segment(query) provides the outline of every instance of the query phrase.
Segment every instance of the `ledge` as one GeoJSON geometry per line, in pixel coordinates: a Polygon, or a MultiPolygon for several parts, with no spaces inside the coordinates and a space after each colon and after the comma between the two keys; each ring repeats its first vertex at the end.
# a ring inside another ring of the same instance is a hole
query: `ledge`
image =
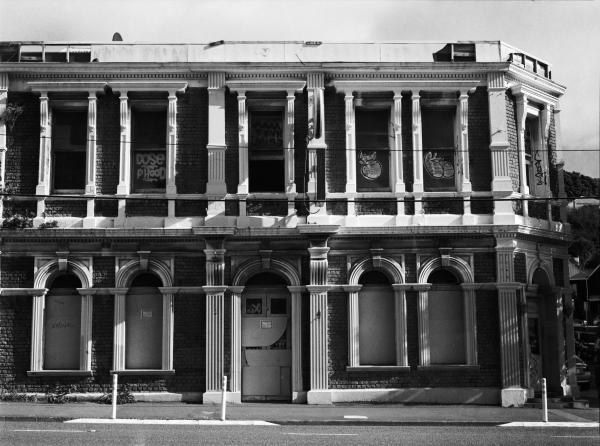
{"type": "Polygon", "coordinates": [[[27,371],[27,376],[93,376],[93,372],[90,370],[42,370],[38,371],[27,371]]]}
{"type": "Polygon", "coordinates": [[[421,365],[417,366],[417,371],[478,371],[481,367],[478,365],[454,364],[447,364],[441,365],[429,365],[425,366],[421,365]]]}
{"type": "Polygon", "coordinates": [[[126,375],[174,375],[176,370],[172,369],[128,369],[126,370],[111,370],[109,374],[126,375]]]}
{"type": "Polygon", "coordinates": [[[347,372],[409,372],[411,368],[410,366],[372,366],[367,365],[363,366],[347,366],[346,369],[347,372]]]}

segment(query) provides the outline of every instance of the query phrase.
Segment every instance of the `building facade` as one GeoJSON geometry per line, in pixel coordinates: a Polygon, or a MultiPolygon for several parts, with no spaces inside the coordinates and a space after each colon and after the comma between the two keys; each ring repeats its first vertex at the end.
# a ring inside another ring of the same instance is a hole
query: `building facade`
{"type": "Polygon", "coordinates": [[[48,385],[64,383],[89,396],[108,391],[114,372],[138,397],[219,402],[223,375],[228,376],[227,398],[236,402],[271,400],[316,403],[359,401],[440,402],[521,405],[540,388],[543,376],[554,395],[577,395],[573,358],[573,307],[568,277],[568,235],[560,164],[556,158],[559,141],[559,99],[566,89],[552,80],[549,63],[501,42],[422,43],[220,42],[205,44],[171,44],[7,42],[0,44],[0,126],[2,209],[0,284],[0,380],[5,390],[43,393],[48,385]]]}

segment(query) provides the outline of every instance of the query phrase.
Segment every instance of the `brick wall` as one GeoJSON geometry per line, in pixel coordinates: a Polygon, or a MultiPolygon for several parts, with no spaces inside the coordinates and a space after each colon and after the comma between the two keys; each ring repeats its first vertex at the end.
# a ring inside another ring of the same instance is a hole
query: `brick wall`
{"type": "Polygon", "coordinates": [[[295,95],[294,114],[294,160],[296,189],[299,193],[305,191],[305,185],[308,180],[307,171],[307,153],[306,151],[308,127],[307,92],[306,90],[295,95]]]}
{"type": "Polygon", "coordinates": [[[335,284],[348,284],[347,271],[346,256],[334,255],[328,256],[328,283],[335,284]]]}
{"type": "Polygon", "coordinates": [[[45,215],[50,218],[53,217],[85,217],[87,210],[87,204],[86,200],[46,200],[45,215]]]}
{"type": "Polygon", "coordinates": [[[2,257],[1,261],[0,276],[0,287],[5,288],[32,288],[34,283],[34,257],[2,257]]]}
{"type": "Polygon", "coordinates": [[[507,129],[507,133],[509,145],[509,174],[512,181],[513,191],[519,191],[520,185],[519,163],[518,146],[518,140],[516,116],[516,101],[513,95],[507,91],[506,96],[506,109],[507,129]]]}
{"type": "Polygon", "coordinates": [[[522,283],[527,283],[526,259],[525,253],[515,253],[514,258],[514,273],[515,281],[522,283]]]}
{"type": "Polygon", "coordinates": [[[462,199],[438,199],[424,198],[423,201],[423,209],[426,214],[459,214],[459,215],[464,213],[464,205],[462,199]]]}
{"type": "Polygon", "coordinates": [[[144,200],[140,199],[128,200],[126,202],[126,216],[130,217],[135,216],[146,216],[163,217],[167,216],[167,200],[151,199],[144,200]]]}
{"type": "Polygon", "coordinates": [[[226,157],[225,175],[227,191],[229,193],[236,193],[239,181],[238,161],[239,153],[238,111],[237,94],[227,91],[225,95],[225,136],[227,148],[226,157]]]}
{"type": "Polygon", "coordinates": [[[480,283],[487,283],[496,281],[496,258],[495,253],[492,252],[488,253],[474,253],[474,281],[480,283]]]}
{"type": "Polygon", "coordinates": [[[473,191],[487,191],[491,190],[492,173],[490,146],[489,123],[489,113],[488,96],[486,88],[482,87],[478,87],[474,93],[469,96],[468,131],[470,174],[473,191]]]}
{"type": "Polygon", "coordinates": [[[23,106],[23,112],[17,120],[11,132],[8,128],[5,176],[6,187],[15,194],[34,194],[38,180],[39,147],[40,143],[40,109],[38,97],[34,94],[8,91],[8,102],[23,106]]]}
{"type": "Polygon", "coordinates": [[[93,257],[93,287],[116,287],[115,278],[115,257],[111,256],[105,257],[93,257]]]}
{"type": "MultiPolygon", "coordinates": [[[[112,195],[116,193],[119,179],[120,132],[120,120],[119,97],[111,91],[98,96],[97,105],[97,117],[96,178],[97,192],[101,194],[112,195]]],[[[95,207],[104,207],[97,202],[95,207]]]]}
{"type": "Polygon", "coordinates": [[[178,193],[204,193],[208,173],[207,169],[208,161],[206,146],[208,142],[208,91],[204,88],[195,88],[191,87],[183,94],[178,94],[177,109],[177,126],[178,138],[176,168],[176,184],[178,193]]]}
{"type": "Polygon", "coordinates": [[[412,135],[412,100],[410,94],[402,94],[402,139],[403,161],[403,171],[406,190],[408,192],[412,192],[414,179],[413,170],[413,158],[412,135]]]}
{"type": "Polygon", "coordinates": [[[555,283],[556,285],[561,287],[565,286],[564,279],[564,263],[565,261],[561,258],[553,258],[553,271],[555,283]]]}
{"type": "Polygon", "coordinates": [[[346,163],[345,122],[345,114],[344,93],[338,93],[332,88],[326,88],[324,96],[325,100],[325,137],[327,148],[325,155],[325,170],[328,192],[344,192],[346,181],[346,163]]]}

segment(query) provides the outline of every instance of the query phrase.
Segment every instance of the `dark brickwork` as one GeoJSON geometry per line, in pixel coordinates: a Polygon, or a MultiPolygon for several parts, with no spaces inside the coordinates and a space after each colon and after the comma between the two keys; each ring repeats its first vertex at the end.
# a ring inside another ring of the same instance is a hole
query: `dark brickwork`
{"type": "Polygon", "coordinates": [[[93,257],[93,286],[102,288],[107,287],[112,287],[116,286],[115,279],[115,258],[111,256],[107,257],[93,257]]]}
{"type": "Polygon", "coordinates": [[[126,200],[126,216],[130,217],[137,216],[146,216],[163,217],[167,216],[167,200],[151,199],[141,200],[143,199],[134,199],[130,200],[126,200]]]}
{"type": "Polygon", "coordinates": [[[177,134],[178,138],[176,168],[176,184],[178,193],[205,193],[208,172],[207,170],[208,159],[206,146],[208,142],[208,91],[204,88],[188,88],[185,93],[178,96],[177,107],[177,134]]]}
{"type": "Polygon", "coordinates": [[[87,200],[62,200],[58,201],[52,200],[46,200],[45,215],[47,217],[85,217],[87,210],[87,200]]]}
{"type": "Polygon", "coordinates": [[[227,147],[225,165],[225,174],[227,193],[236,193],[239,181],[238,161],[239,153],[238,110],[237,93],[226,92],[225,101],[225,138],[227,147]]]}
{"type": "Polygon", "coordinates": [[[346,256],[334,255],[336,256],[328,256],[328,283],[335,284],[348,284],[347,271],[346,256]]]}
{"type": "Polygon", "coordinates": [[[496,281],[496,258],[495,253],[474,253],[474,281],[480,283],[487,283],[496,281]]]}
{"type": "Polygon", "coordinates": [[[284,200],[248,200],[246,206],[246,214],[250,216],[283,216],[287,215],[288,211],[288,205],[287,200],[283,199],[284,200]]]}
{"type": "Polygon", "coordinates": [[[176,200],[175,213],[177,218],[178,217],[207,216],[207,208],[208,202],[205,200],[176,200]]]}
{"type": "Polygon", "coordinates": [[[397,215],[397,204],[396,200],[387,200],[381,199],[377,200],[373,199],[366,199],[364,200],[357,200],[356,205],[356,211],[357,215],[397,215]]]}
{"type": "Polygon", "coordinates": [[[175,276],[174,278],[175,286],[202,286],[206,285],[205,277],[206,277],[205,257],[175,257],[175,276]]]}
{"type": "Polygon", "coordinates": [[[494,202],[492,198],[488,199],[471,199],[471,214],[489,214],[493,213],[494,207],[494,202]]]}
{"type": "Polygon", "coordinates": [[[549,172],[549,182],[551,191],[553,197],[557,197],[559,192],[557,161],[556,131],[556,124],[554,114],[554,109],[552,106],[550,114],[550,120],[548,136],[548,150],[549,172]]]}
{"type": "Polygon", "coordinates": [[[553,272],[556,286],[564,287],[565,286],[564,279],[564,260],[561,258],[553,258],[553,272]]]}
{"type": "Polygon", "coordinates": [[[470,176],[473,191],[487,191],[491,189],[492,173],[490,146],[489,124],[489,113],[488,96],[486,88],[482,87],[478,87],[474,93],[469,96],[468,105],[468,133],[470,176]]]}
{"type": "MultiPolygon", "coordinates": [[[[34,391],[28,385],[26,373],[29,368],[30,360],[31,330],[32,298],[27,296],[21,297],[3,297],[0,301],[0,375],[2,379],[0,383],[0,388],[4,388],[9,391],[23,392],[28,391],[34,391]]],[[[39,391],[43,391],[42,387],[38,386],[39,391]]],[[[3,259],[3,268],[5,259],[3,259]]]]}
{"type": "Polygon", "coordinates": [[[513,191],[519,191],[520,185],[519,157],[518,148],[518,140],[516,116],[516,101],[513,95],[509,91],[506,94],[506,109],[507,131],[509,146],[509,150],[508,154],[509,158],[509,174],[512,181],[513,191]]]}
{"type": "MultiPolygon", "coordinates": [[[[98,96],[97,107],[97,144],[96,151],[97,155],[96,164],[96,180],[97,190],[98,194],[112,195],[116,193],[119,179],[120,132],[120,117],[119,96],[110,91],[105,94],[98,96]]],[[[104,207],[104,202],[99,207],[99,202],[96,200],[96,212],[104,207]]],[[[103,215],[102,211],[96,215],[103,215]]]]}
{"type": "Polygon", "coordinates": [[[526,259],[525,253],[515,253],[514,258],[514,273],[515,281],[522,283],[527,283],[526,259]]]}
{"type": "Polygon", "coordinates": [[[32,288],[34,281],[34,257],[2,257],[2,260],[0,274],[0,287],[5,288],[32,288]]]}
{"type": "MultiPolygon", "coordinates": [[[[172,383],[172,390],[178,392],[189,391],[202,393],[205,389],[205,335],[206,329],[205,324],[206,300],[204,295],[179,294],[174,297],[174,319],[175,323],[174,330],[174,356],[173,361],[176,374],[172,383]]],[[[196,281],[190,277],[189,281],[196,281]]]]}
{"type": "Polygon", "coordinates": [[[35,217],[37,207],[37,203],[34,201],[9,201],[4,201],[3,218],[18,217],[24,217],[31,218],[35,217]]]}
{"type": "Polygon", "coordinates": [[[302,93],[295,94],[294,115],[294,157],[295,179],[297,192],[302,193],[305,191],[305,185],[308,180],[307,171],[307,154],[306,149],[307,143],[308,121],[308,110],[307,105],[308,99],[306,89],[302,93]]]}
{"type": "Polygon", "coordinates": [[[95,216],[104,217],[116,217],[118,214],[118,200],[114,199],[95,199],[95,210],[94,212],[95,216]]]}
{"type": "Polygon", "coordinates": [[[328,215],[347,215],[348,211],[347,201],[344,199],[329,199],[326,203],[326,210],[328,215]]]}
{"type": "Polygon", "coordinates": [[[529,216],[534,218],[543,219],[547,219],[547,205],[545,200],[535,201],[529,199],[528,203],[528,208],[529,216]]]}
{"type": "Polygon", "coordinates": [[[407,192],[412,192],[414,179],[413,170],[413,157],[412,134],[412,100],[410,94],[402,94],[402,139],[403,161],[403,170],[405,186],[407,192]]]}
{"type": "Polygon", "coordinates": [[[327,147],[325,155],[325,171],[328,188],[328,192],[344,192],[346,181],[346,156],[345,152],[346,148],[345,135],[345,114],[344,93],[338,93],[332,88],[325,88],[325,127],[326,131],[325,136],[327,147]]]}
{"type": "Polygon", "coordinates": [[[30,93],[13,92],[9,90],[8,97],[8,103],[22,105],[23,112],[16,121],[13,130],[8,129],[5,175],[5,183],[9,191],[16,194],[34,194],[38,180],[39,149],[40,143],[40,108],[38,96],[30,93]]]}
{"type": "Polygon", "coordinates": [[[426,214],[463,214],[464,210],[463,199],[438,199],[424,198],[423,201],[423,208],[426,214]]]}
{"type": "Polygon", "coordinates": [[[405,281],[408,283],[417,283],[417,276],[418,272],[417,271],[416,254],[410,253],[405,254],[405,281]]]}

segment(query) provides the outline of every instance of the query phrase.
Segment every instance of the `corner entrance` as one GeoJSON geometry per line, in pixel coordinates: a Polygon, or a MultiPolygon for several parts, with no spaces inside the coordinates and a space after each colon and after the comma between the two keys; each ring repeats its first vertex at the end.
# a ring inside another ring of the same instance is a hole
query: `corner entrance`
{"type": "Polygon", "coordinates": [[[242,296],[241,341],[242,383],[241,396],[243,401],[271,401],[275,400],[290,401],[292,396],[291,373],[292,363],[290,305],[290,294],[285,283],[279,276],[268,273],[262,273],[255,276],[248,281],[242,296]]]}

